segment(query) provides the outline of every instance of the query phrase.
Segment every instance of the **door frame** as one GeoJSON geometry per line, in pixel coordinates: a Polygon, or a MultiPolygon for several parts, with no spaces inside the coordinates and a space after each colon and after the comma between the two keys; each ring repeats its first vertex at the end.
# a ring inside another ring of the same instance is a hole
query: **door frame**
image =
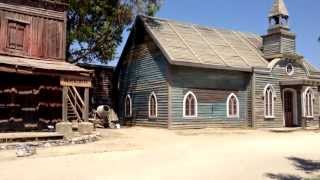
{"type": "Polygon", "coordinates": [[[298,126],[299,125],[298,118],[298,112],[297,95],[297,91],[295,89],[291,88],[284,88],[282,91],[282,98],[283,104],[282,102],[283,118],[283,127],[286,127],[285,111],[285,107],[284,107],[285,105],[284,94],[287,90],[288,91],[292,92],[293,96],[292,98],[293,102],[293,124],[294,126],[298,126]]]}

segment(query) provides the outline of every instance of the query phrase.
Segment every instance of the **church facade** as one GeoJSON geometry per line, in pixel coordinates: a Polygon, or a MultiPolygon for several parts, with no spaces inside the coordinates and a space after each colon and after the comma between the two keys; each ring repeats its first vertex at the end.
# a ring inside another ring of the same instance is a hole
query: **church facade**
{"type": "Polygon", "coordinates": [[[171,129],[180,128],[235,127],[268,128],[293,127],[319,127],[319,101],[320,71],[309,63],[304,57],[296,53],[296,36],[290,29],[288,24],[289,14],[283,0],[275,0],[269,15],[269,28],[266,35],[260,36],[253,33],[246,33],[230,30],[225,30],[178,22],[171,20],[142,16],[138,17],[123,52],[115,72],[116,79],[116,106],[121,120],[123,124],[163,127],[171,129]]]}

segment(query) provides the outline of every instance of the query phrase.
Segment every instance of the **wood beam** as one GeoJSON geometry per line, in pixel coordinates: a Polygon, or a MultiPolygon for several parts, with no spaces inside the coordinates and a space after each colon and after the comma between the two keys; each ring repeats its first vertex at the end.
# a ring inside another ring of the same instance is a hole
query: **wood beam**
{"type": "Polygon", "coordinates": [[[83,119],[86,123],[89,119],[89,88],[85,88],[84,93],[84,110],[83,115],[83,119]]]}
{"type": "Polygon", "coordinates": [[[68,104],[67,104],[68,102],[67,101],[68,89],[65,85],[63,88],[62,103],[62,109],[63,107],[62,112],[62,120],[65,122],[69,121],[68,120],[67,114],[68,108],[68,104]]]}

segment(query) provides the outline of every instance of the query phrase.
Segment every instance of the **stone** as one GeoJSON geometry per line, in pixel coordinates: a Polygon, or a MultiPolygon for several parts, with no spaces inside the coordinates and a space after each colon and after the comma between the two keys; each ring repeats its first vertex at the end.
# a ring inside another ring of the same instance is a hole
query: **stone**
{"type": "Polygon", "coordinates": [[[19,157],[25,157],[30,156],[36,154],[36,148],[31,145],[25,144],[20,144],[16,149],[16,156],[19,157]]]}
{"type": "Polygon", "coordinates": [[[56,132],[63,134],[66,139],[68,139],[72,137],[73,135],[72,127],[72,123],[68,122],[59,122],[61,123],[57,123],[56,126],[56,132]]]}
{"type": "Polygon", "coordinates": [[[52,146],[52,144],[48,142],[44,144],[44,147],[48,148],[52,146]]]}
{"type": "Polygon", "coordinates": [[[94,130],[94,126],[93,123],[87,122],[81,122],[78,127],[78,132],[79,130],[80,135],[88,135],[92,134],[94,130]]]}

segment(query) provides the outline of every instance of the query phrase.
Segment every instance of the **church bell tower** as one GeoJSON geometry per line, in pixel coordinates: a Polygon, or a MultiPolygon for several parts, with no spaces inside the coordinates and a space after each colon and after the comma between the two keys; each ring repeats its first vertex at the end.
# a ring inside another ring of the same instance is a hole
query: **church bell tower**
{"type": "Polygon", "coordinates": [[[290,31],[289,24],[289,14],[286,6],[283,0],[275,0],[271,10],[270,11],[268,16],[269,22],[269,26],[268,31],[266,35],[262,36],[263,40],[263,52],[266,59],[271,60],[275,58],[282,57],[285,55],[296,55],[296,45],[295,41],[296,39],[296,35],[290,31]]]}

